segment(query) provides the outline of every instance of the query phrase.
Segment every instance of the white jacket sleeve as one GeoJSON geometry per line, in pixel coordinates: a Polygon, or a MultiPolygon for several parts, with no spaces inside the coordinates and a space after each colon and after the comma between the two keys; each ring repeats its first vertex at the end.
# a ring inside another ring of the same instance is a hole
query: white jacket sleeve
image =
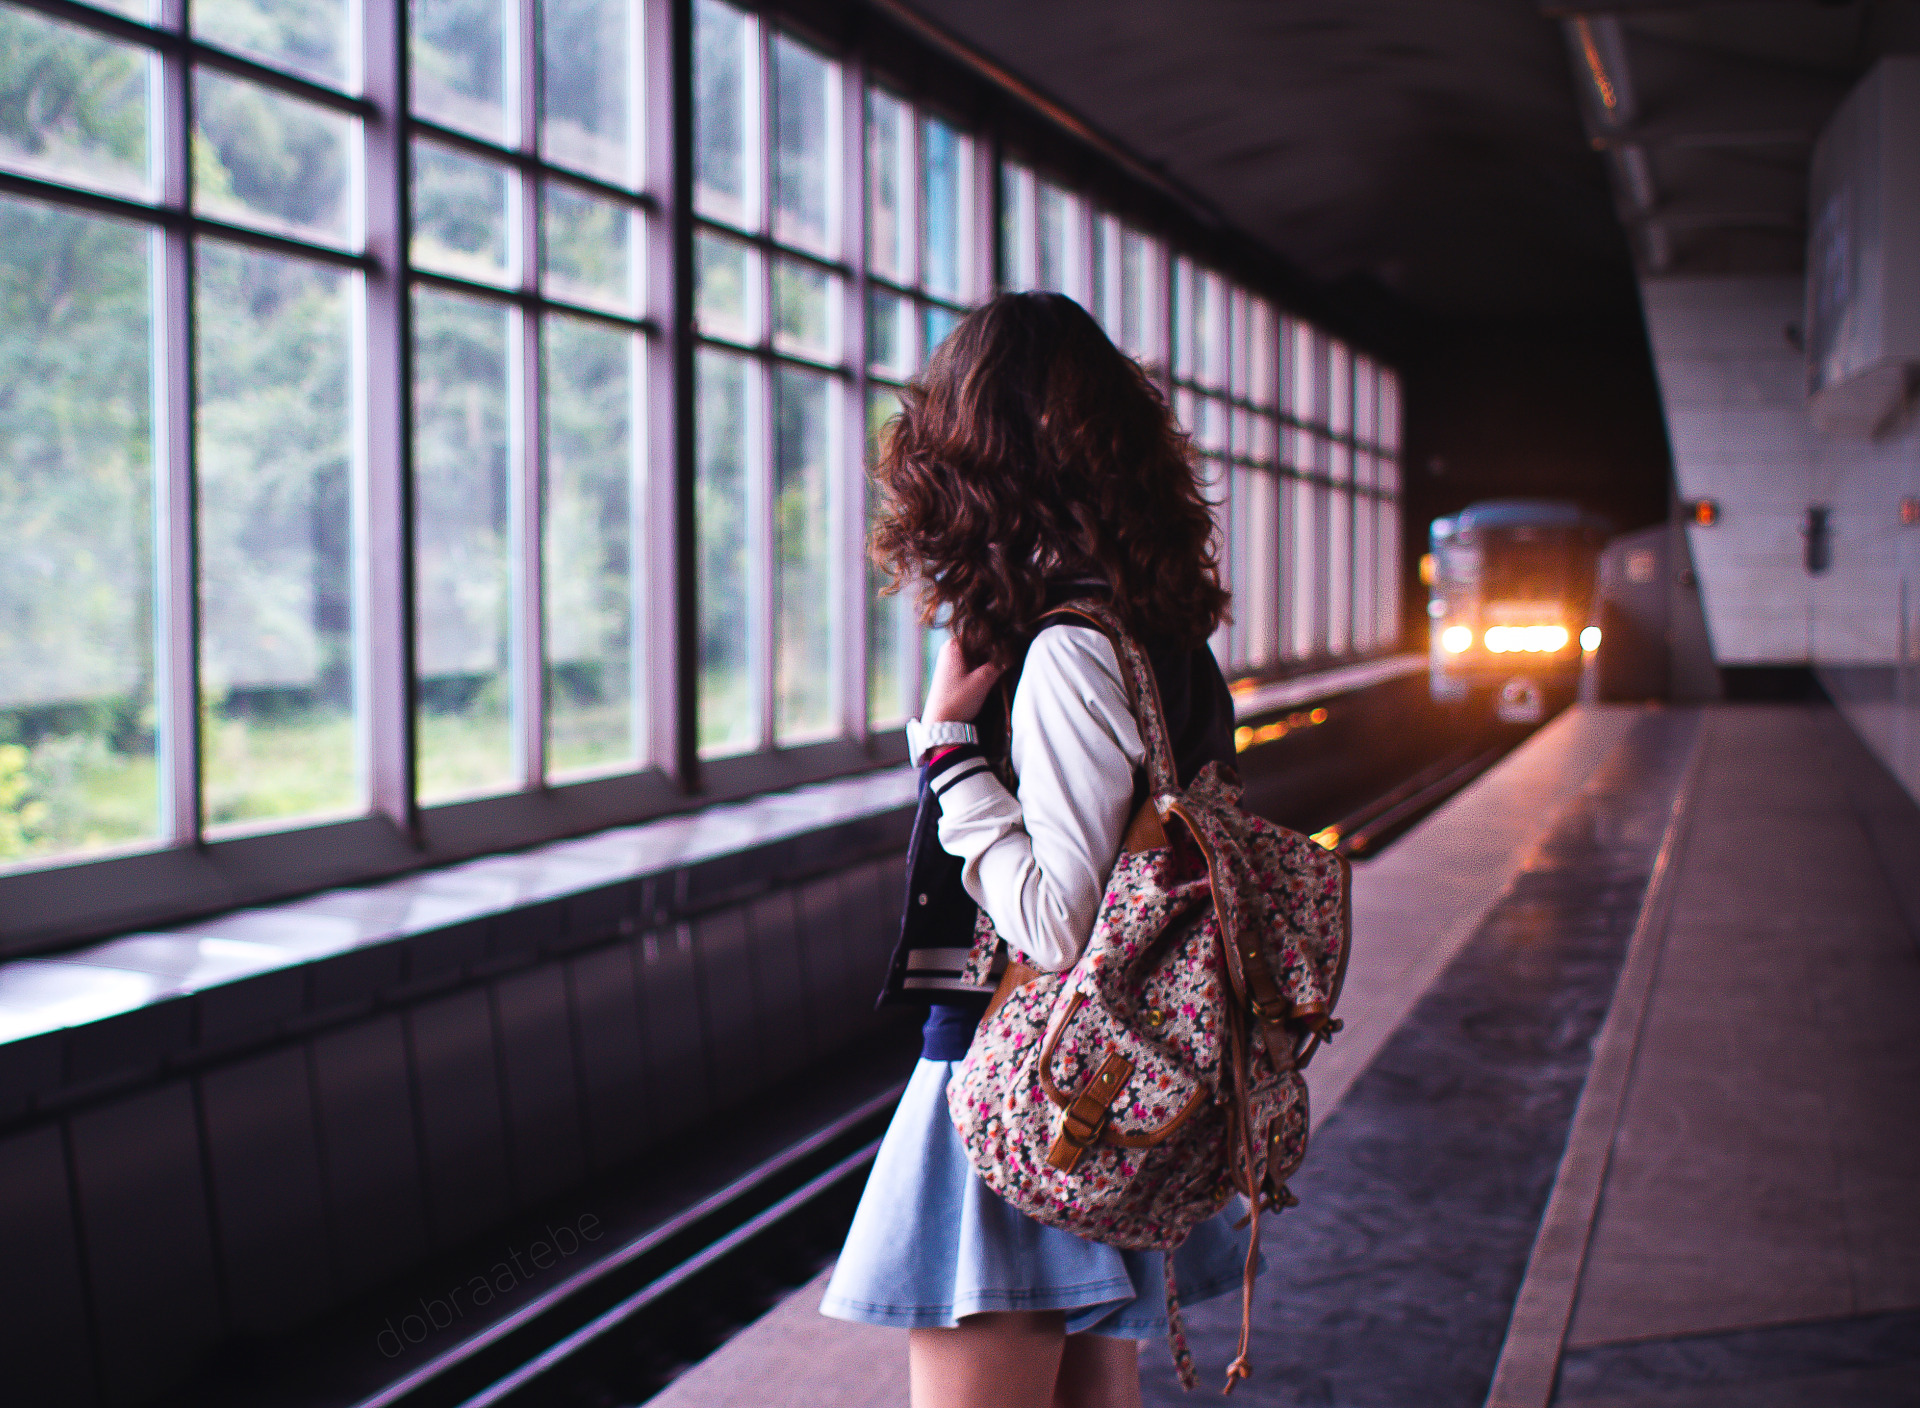
{"type": "Polygon", "coordinates": [[[1011,947],[1044,971],[1071,968],[1086,946],[1128,822],[1143,746],[1130,710],[1113,648],[1104,635],[1089,627],[1059,625],[1040,632],[1029,651],[1011,708],[1011,760],[1019,783],[1016,797],[986,768],[971,767],[940,793],[939,841],[944,849],[964,861],[963,884],[1011,947]]]}

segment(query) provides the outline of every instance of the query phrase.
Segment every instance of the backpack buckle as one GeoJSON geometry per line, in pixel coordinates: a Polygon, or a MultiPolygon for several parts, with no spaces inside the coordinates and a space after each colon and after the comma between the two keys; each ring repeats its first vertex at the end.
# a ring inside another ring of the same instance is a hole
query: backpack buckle
{"type": "Polygon", "coordinates": [[[1046,1155],[1047,1164],[1061,1173],[1071,1173],[1084,1153],[1101,1138],[1110,1120],[1111,1107],[1132,1071],[1132,1063],[1118,1051],[1109,1048],[1100,1066],[1079,1093],[1061,1110],[1055,1137],[1046,1155]]]}

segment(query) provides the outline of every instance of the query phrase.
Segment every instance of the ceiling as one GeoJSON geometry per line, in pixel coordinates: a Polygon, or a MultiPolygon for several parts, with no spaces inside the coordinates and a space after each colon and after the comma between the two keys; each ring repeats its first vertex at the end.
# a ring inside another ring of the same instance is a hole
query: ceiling
{"type": "Polygon", "coordinates": [[[1505,0],[912,0],[914,8],[1060,103],[1218,210],[1226,220],[1320,280],[1362,291],[1375,284],[1421,312],[1446,318],[1566,318],[1631,309],[1633,262],[1645,273],[1794,264],[1803,241],[1805,166],[1812,138],[1843,93],[1880,52],[1920,50],[1920,0],[1744,0],[1733,2],[1505,0]]]}

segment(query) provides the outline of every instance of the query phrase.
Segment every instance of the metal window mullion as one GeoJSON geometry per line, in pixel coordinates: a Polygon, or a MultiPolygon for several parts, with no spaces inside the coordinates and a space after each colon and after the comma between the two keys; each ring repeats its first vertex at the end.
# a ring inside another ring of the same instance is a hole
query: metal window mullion
{"type": "MultiPolygon", "coordinates": [[[[772,346],[775,318],[773,283],[774,254],[764,242],[758,266],[758,296],[761,311],[760,342],[763,353],[753,361],[753,387],[748,478],[750,634],[749,650],[759,749],[772,748],[776,737],[778,652],[777,647],[778,588],[774,505],[776,414],[774,363],[764,352],[772,346]]],[[[759,191],[757,231],[763,242],[772,240],[776,205],[775,79],[772,26],[763,19],[754,22],[753,70],[746,88],[755,104],[748,130],[756,135],[757,151],[749,168],[756,173],[759,191]]]]}
{"type": "MultiPolygon", "coordinates": [[[[162,840],[182,847],[197,844],[201,833],[199,707],[197,671],[199,653],[194,413],[193,240],[189,224],[180,221],[159,229],[152,235],[153,329],[152,376],[157,467],[155,500],[155,688],[159,829],[162,840]]],[[[183,47],[159,58],[158,161],[162,203],[183,211],[191,207],[192,73],[183,47]]],[[[166,0],[161,23],[184,34],[187,22],[186,0],[166,0]]]]}
{"type": "MultiPolygon", "coordinates": [[[[863,61],[851,60],[841,65],[840,253],[851,274],[842,283],[842,360],[852,368],[850,378],[836,379],[837,485],[829,500],[835,528],[829,535],[834,594],[841,608],[832,613],[839,635],[835,649],[840,671],[840,727],[845,737],[864,741],[869,731],[869,598],[865,560],[866,522],[866,415],[869,357],[866,344],[867,252],[867,75],[863,61]]],[[[918,129],[909,110],[909,133],[918,129]]]]}
{"type": "Polygon", "coordinates": [[[411,298],[405,259],[410,191],[406,124],[408,8],[404,5],[366,4],[363,25],[364,85],[374,113],[363,125],[365,247],[371,263],[363,278],[363,320],[355,352],[361,365],[364,470],[355,485],[356,577],[356,683],[368,800],[374,810],[417,839],[418,815],[415,799],[416,702],[412,464],[411,298]]]}
{"type": "Polygon", "coordinates": [[[637,671],[650,676],[651,755],[670,768],[683,791],[699,787],[699,601],[694,310],[693,305],[693,149],[692,0],[643,0],[648,38],[644,49],[649,91],[663,96],[662,109],[647,126],[647,170],[660,204],[657,215],[648,221],[649,278],[646,287],[649,307],[664,335],[661,347],[648,360],[648,474],[646,496],[649,530],[634,541],[646,545],[649,606],[637,671]],[[656,660],[668,667],[639,669],[639,662],[656,660]]]}
{"type": "MultiPolygon", "coordinates": [[[[527,301],[510,314],[509,418],[511,601],[510,665],[516,774],[524,789],[540,788],[545,776],[546,722],[542,509],[544,470],[540,352],[542,313],[534,299],[540,284],[540,182],[529,168],[508,175],[515,220],[511,233],[518,288],[527,301]]],[[[539,122],[538,18],[533,0],[518,0],[514,68],[519,153],[529,161],[537,159],[539,122]]]]}
{"type": "Polygon", "coordinates": [[[749,360],[749,461],[746,468],[748,632],[748,662],[751,687],[749,706],[756,720],[756,748],[771,748],[775,736],[776,696],[775,686],[777,585],[774,510],[774,367],[767,358],[749,360]]]}
{"type": "Polygon", "coordinates": [[[513,308],[509,312],[509,535],[511,610],[509,658],[516,776],[523,789],[541,786],[545,767],[543,562],[541,521],[542,467],[540,336],[541,316],[536,308],[513,308]]]}

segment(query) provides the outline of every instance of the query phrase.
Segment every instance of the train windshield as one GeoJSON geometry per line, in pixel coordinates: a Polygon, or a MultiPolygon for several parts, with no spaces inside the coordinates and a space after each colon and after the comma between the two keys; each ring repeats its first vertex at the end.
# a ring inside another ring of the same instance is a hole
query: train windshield
{"type": "Polygon", "coordinates": [[[1584,603],[1592,588],[1592,558],[1580,532],[1534,528],[1484,530],[1480,594],[1483,600],[1584,603]]]}

